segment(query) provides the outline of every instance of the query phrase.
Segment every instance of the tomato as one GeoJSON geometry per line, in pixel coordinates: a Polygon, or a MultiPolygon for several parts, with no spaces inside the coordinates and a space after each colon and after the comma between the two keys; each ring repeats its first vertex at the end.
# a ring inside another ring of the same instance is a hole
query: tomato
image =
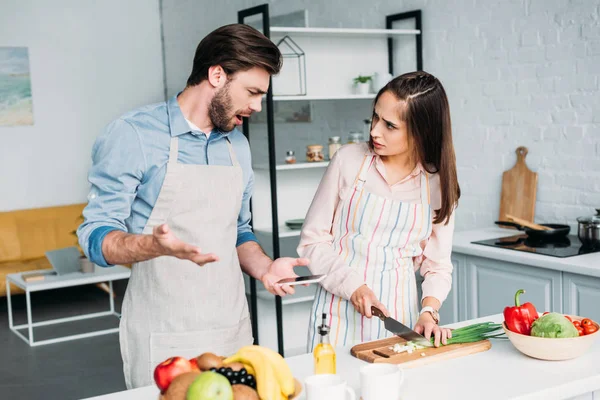
{"type": "Polygon", "coordinates": [[[574,321],[573,320],[573,325],[578,328],[582,325],[581,324],[580,321],[576,321],[578,320],[574,321]]]}
{"type": "Polygon", "coordinates": [[[544,316],[548,314],[549,314],[549,312],[545,312],[541,315],[544,316]]]}
{"type": "Polygon", "coordinates": [[[571,322],[573,322],[573,320],[567,315],[565,315],[565,318],[569,320],[571,322]]]}
{"type": "Polygon", "coordinates": [[[581,322],[581,326],[583,327],[588,326],[592,326],[593,324],[593,323],[590,319],[586,318],[584,318],[581,322]]]}
{"type": "Polygon", "coordinates": [[[579,335],[580,336],[586,335],[585,334],[585,332],[583,328],[579,327],[577,328],[579,335]]]}
{"type": "Polygon", "coordinates": [[[595,332],[598,331],[598,327],[593,324],[589,325],[587,325],[583,328],[585,335],[590,334],[595,332]]]}

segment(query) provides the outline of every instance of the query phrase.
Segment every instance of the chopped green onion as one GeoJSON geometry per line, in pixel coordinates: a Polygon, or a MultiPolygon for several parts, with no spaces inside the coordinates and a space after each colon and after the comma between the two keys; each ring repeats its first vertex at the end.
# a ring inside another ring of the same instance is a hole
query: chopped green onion
{"type": "MultiPolygon", "coordinates": [[[[452,330],[452,338],[447,339],[447,344],[473,343],[476,342],[493,338],[497,338],[501,339],[504,334],[502,331],[502,324],[499,324],[491,322],[485,322],[470,325],[452,330]]],[[[431,337],[431,342],[434,343],[434,337],[431,337]]]]}

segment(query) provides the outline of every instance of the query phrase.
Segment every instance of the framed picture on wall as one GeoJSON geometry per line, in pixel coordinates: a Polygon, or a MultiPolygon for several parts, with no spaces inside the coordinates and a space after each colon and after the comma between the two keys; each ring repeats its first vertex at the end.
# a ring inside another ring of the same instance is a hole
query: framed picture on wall
{"type": "Polygon", "coordinates": [[[28,47],[0,47],[0,126],[10,126],[33,125],[33,120],[32,97],[30,75],[28,47]]]}

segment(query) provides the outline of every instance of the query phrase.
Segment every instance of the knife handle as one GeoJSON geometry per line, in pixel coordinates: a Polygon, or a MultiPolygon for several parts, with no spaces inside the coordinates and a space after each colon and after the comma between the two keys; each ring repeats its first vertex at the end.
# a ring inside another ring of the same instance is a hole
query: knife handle
{"type": "Polygon", "coordinates": [[[385,316],[382,312],[382,311],[377,308],[378,307],[372,306],[371,308],[372,314],[378,317],[382,320],[385,320],[386,317],[385,316]]]}

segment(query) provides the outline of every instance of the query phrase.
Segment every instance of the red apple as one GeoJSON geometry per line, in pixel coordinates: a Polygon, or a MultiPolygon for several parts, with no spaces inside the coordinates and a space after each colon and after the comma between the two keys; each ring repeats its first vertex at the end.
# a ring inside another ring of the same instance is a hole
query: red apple
{"type": "Polygon", "coordinates": [[[172,357],[155,366],[154,377],[155,382],[162,393],[166,391],[173,379],[177,376],[183,373],[192,371],[192,365],[188,359],[181,357],[172,357]]]}
{"type": "Polygon", "coordinates": [[[200,369],[198,365],[197,358],[193,358],[189,360],[193,371],[200,371],[200,369]]]}

